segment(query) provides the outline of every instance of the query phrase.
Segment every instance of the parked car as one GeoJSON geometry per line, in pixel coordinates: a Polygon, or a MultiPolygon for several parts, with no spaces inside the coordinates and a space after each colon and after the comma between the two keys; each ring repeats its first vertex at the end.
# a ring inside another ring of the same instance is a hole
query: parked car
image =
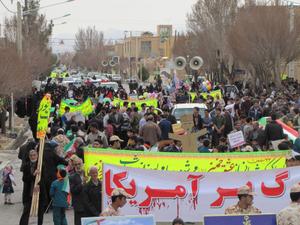
{"type": "Polygon", "coordinates": [[[206,111],[207,107],[205,104],[201,103],[185,103],[183,104],[175,104],[172,110],[171,114],[176,117],[177,122],[180,122],[180,118],[184,115],[185,115],[193,114],[193,110],[196,106],[197,107],[200,109],[199,113],[203,119],[205,115],[205,109],[206,111]]]}
{"type": "Polygon", "coordinates": [[[113,74],[111,78],[112,81],[114,82],[121,83],[122,79],[120,75],[118,74],[113,74]]]}

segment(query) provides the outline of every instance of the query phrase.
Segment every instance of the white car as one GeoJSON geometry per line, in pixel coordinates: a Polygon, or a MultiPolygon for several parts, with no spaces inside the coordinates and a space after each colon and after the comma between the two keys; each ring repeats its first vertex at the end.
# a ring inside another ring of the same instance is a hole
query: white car
{"type": "Polygon", "coordinates": [[[175,104],[171,114],[174,116],[179,123],[181,117],[184,115],[188,115],[193,114],[193,110],[196,106],[197,107],[200,109],[199,113],[203,119],[205,115],[205,109],[206,111],[207,107],[205,104],[201,103],[186,103],[182,104],[175,104]]]}
{"type": "Polygon", "coordinates": [[[118,74],[113,74],[111,79],[112,79],[113,82],[121,82],[122,79],[120,75],[118,74]]]}
{"type": "Polygon", "coordinates": [[[117,92],[119,87],[118,83],[114,82],[101,82],[100,85],[100,87],[112,88],[115,92],[117,92]]]}
{"type": "Polygon", "coordinates": [[[64,79],[63,77],[62,84],[62,85],[67,86],[71,84],[74,84],[75,82],[75,80],[71,77],[65,77],[64,79]]]}

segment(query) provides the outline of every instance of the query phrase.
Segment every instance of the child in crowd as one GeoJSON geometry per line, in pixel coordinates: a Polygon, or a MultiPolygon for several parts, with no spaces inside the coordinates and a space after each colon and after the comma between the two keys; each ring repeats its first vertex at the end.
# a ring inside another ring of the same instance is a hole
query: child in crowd
{"type": "Polygon", "coordinates": [[[13,185],[16,186],[16,184],[14,180],[13,169],[14,168],[10,165],[8,165],[4,168],[2,176],[3,186],[2,192],[4,195],[4,204],[13,205],[13,204],[11,200],[11,194],[14,193],[13,185]]]}
{"type": "Polygon", "coordinates": [[[208,139],[204,139],[206,140],[203,140],[203,145],[201,146],[199,146],[198,151],[201,153],[209,153],[213,151],[209,148],[210,144],[210,141],[208,139]]]}
{"type": "Polygon", "coordinates": [[[57,168],[57,180],[54,181],[51,185],[50,191],[50,195],[52,199],[53,211],[53,219],[54,225],[67,225],[66,215],[65,212],[66,208],[68,208],[68,203],[67,199],[69,191],[69,178],[68,180],[66,169],[63,165],[59,165],[57,168]]]}

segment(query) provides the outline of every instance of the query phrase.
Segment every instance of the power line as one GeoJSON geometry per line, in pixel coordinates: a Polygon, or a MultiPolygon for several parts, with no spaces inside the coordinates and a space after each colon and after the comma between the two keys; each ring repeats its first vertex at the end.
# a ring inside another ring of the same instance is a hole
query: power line
{"type": "Polygon", "coordinates": [[[14,14],[17,13],[11,10],[4,4],[2,0],[0,0],[0,2],[7,11],[14,14]]]}

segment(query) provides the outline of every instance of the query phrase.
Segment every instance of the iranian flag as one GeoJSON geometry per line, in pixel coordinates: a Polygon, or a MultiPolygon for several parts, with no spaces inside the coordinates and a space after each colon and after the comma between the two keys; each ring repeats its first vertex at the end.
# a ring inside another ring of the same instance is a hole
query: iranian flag
{"type": "MultiPolygon", "coordinates": [[[[280,120],[276,120],[277,124],[278,124],[283,128],[284,134],[288,135],[289,139],[293,141],[294,142],[299,135],[298,132],[287,125],[280,120]]],[[[267,123],[267,120],[271,118],[269,117],[264,117],[259,120],[259,125],[265,127],[267,123]]]]}
{"type": "Polygon", "coordinates": [[[75,140],[76,138],[74,137],[69,143],[64,146],[64,151],[68,156],[68,154],[72,154],[72,153],[76,152],[76,145],[75,140]]]}

